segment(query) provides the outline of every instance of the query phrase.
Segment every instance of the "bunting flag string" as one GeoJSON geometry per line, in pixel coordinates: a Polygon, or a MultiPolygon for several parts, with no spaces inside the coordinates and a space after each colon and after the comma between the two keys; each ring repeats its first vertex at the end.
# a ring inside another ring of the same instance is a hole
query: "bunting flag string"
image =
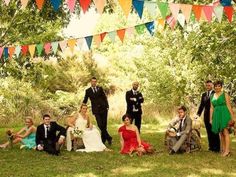
{"type": "MultiPolygon", "coordinates": [[[[50,54],[54,55],[58,52],[59,48],[63,53],[67,47],[71,49],[71,52],[73,52],[75,47],[77,47],[81,49],[84,44],[86,44],[88,49],[91,49],[93,43],[94,43],[99,47],[100,45],[104,40],[107,35],[114,44],[115,40],[116,36],[117,36],[123,44],[125,36],[131,36],[134,32],[136,28],[137,35],[138,34],[143,34],[145,29],[146,28],[149,33],[153,36],[155,31],[155,21],[152,21],[141,24],[139,24],[135,26],[116,30],[107,32],[103,32],[99,34],[92,35],[79,38],[70,39],[59,41],[47,42],[38,44],[34,44],[18,46],[6,46],[0,47],[0,60],[1,58],[5,59],[0,61],[4,62],[7,61],[8,57],[9,59],[14,58],[18,58],[19,56],[28,57],[28,56],[32,58],[37,56],[39,57],[43,55],[41,54],[50,55],[50,54]]],[[[159,25],[163,26],[164,18],[159,25]]],[[[159,21],[156,22],[159,23],[159,21]]]]}
{"type": "MultiPolygon", "coordinates": [[[[146,8],[148,12],[151,16],[156,18],[157,12],[159,12],[160,16],[164,19],[171,15],[175,21],[179,21],[178,18],[178,14],[181,12],[185,17],[186,24],[188,23],[190,18],[191,13],[193,13],[195,17],[196,21],[201,21],[199,20],[204,19],[210,23],[212,20],[213,14],[219,22],[221,22],[223,14],[227,17],[229,22],[231,23],[233,19],[233,15],[235,10],[230,3],[225,3],[224,0],[215,2],[211,4],[204,5],[198,4],[191,5],[191,4],[167,3],[167,2],[140,0],[118,0],[118,3],[123,11],[124,15],[128,17],[132,7],[134,8],[141,20],[144,9],[146,8]]],[[[87,12],[89,8],[93,3],[99,14],[103,13],[106,2],[106,0],[64,0],[67,5],[69,12],[73,13],[77,3],[81,8],[84,14],[87,12]]],[[[59,8],[63,6],[63,0],[50,0],[52,7],[57,12],[59,8]]],[[[42,10],[46,0],[35,0],[36,6],[39,10],[42,10]]],[[[29,0],[19,0],[21,4],[21,8],[24,9],[27,7],[29,0]]],[[[12,0],[3,0],[2,4],[8,7],[12,0]]],[[[181,18],[181,24],[183,21],[181,18]]]]}

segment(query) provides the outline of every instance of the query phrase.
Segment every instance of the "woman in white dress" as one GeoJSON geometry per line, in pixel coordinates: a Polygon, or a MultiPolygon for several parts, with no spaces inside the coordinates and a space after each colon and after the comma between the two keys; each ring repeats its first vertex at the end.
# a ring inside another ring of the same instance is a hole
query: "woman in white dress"
{"type": "Polygon", "coordinates": [[[75,125],[74,128],[77,132],[81,132],[81,135],[80,135],[83,141],[85,148],[86,149],[79,149],[75,151],[86,152],[93,152],[106,151],[110,151],[110,149],[106,148],[106,146],[102,143],[101,136],[97,128],[93,125],[92,124],[87,113],[87,105],[83,104],[82,105],[75,121],[75,125]]]}

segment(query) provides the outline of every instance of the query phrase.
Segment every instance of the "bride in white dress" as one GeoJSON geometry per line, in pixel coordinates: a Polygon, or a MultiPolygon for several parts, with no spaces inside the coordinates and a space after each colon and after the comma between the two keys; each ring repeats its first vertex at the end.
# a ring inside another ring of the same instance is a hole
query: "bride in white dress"
{"type": "Polygon", "coordinates": [[[93,125],[92,124],[87,113],[87,105],[83,104],[80,109],[79,113],[76,120],[75,121],[75,128],[80,131],[82,131],[82,133],[81,137],[83,141],[85,148],[86,149],[79,149],[75,151],[86,152],[91,152],[106,151],[110,151],[110,150],[106,148],[106,147],[102,142],[100,133],[97,128],[93,125]]]}

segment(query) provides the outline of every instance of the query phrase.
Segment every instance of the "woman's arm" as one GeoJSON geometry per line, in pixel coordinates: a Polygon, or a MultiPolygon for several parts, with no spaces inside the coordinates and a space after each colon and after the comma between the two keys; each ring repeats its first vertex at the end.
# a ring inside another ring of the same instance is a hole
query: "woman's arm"
{"type": "Polygon", "coordinates": [[[231,115],[231,118],[234,119],[234,114],[230,101],[230,97],[226,92],[225,94],[226,100],[226,104],[229,111],[231,115]]]}
{"type": "Polygon", "coordinates": [[[121,150],[123,149],[124,145],[124,140],[122,134],[122,132],[118,133],[120,134],[120,138],[121,150]]]}
{"type": "Polygon", "coordinates": [[[214,109],[212,103],[209,104],[211,104],[210,109],[210,124],[212,124],[212,121],[213,117],[212,119],[214,109]]]}
{"type": "Polygon", "coordinates": [[[27,130],[26,131],[23,135],[18,134],[20,135],[17,135],[17,137],[22,138],[24,138],[28,136],[33,132],[35,132],[35,127],[32,126],[27,130]]]}
{"type": "Polygon", "coordinates": [[[137,127],[135,126],[134,125],[137,138],[138,144],[140,147],[141,145],[141,140],[139,132],[137,127]]]}
{"type": "Polygon", "coordinates": [[[76,119],[75,117],[71,117],[67,119],[67,125],[70,127],[74,128],[75,127],[75,123],[76,119]]]}
{"type": "Polygon", "coordinates": [[[26,131],[26,127],[24,127],[16,133],[16,137],[17,136],[21,134],[25,131],[26,131]]]}

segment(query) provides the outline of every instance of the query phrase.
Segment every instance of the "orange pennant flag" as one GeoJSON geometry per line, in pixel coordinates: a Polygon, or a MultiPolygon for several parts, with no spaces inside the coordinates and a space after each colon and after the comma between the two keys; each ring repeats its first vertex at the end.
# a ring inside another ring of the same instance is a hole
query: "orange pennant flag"
{"type": "Polygon", "coordinates": [[[184,4],[180,4],[180,8],[185,18],[186,23],[188,23],[190,18],[192,9],[192,5],[184,4]]]}
{"type": "Polygon", "coordinates": [[[93,0],[96,8],[97,8],[98,13],[101,14],[103,13],[104,7],[106,3],[106,0],[93,0]]]}
{"type": "Polygon", "coordinates": [[[123,44],[123,42],[124,38],[126,29],[119,29],[121,30],[117,30],[117,34],[123,44]]]}
{"type": "Polygon", "coordinates": [[[180,8],[180,4],[170,3],[169,6],[170,9],[173,17],[174,17],[175,20],[177,20],[180,8]]]}
{"type": "Polygon", "coordinates": [[[22,8],[22,9],[26,8],[27,5],[29,0],[21,0],[22,8]]]}
{"type": "Polygon", "coordinates": [[[36,45],[29,45],[29,51],[31,58],[33,58],[35,53],[35,49],[36,45]]]}
{"type": "Polygon", "coordinates": [[[42,10],[43,5],[45,0],[36,0],[36,4],[39,10],[42,10]]]}
{"type": "Polygon", "coordinates": [[[107,33],[108,32],[104,32],[100,34],[101,40],[102,43],[104,39],[107,33]]]}
{"type": "Polygon", "coordinates": [[[224,11],[226,15],[227,16],[230,23],[231,23],[233,18],[234,8],[231,6],[224,6],[224,11]]]}
{"type": "Polygon", "coordinates": [[[123,11],[126,17],[128,17],[129,14],[131,10],[132,0],[118,0],[123,11]]]}
{"type": "Polygon", "coordinates": [[[79,0],[80,5],[84,13],[87,11],[91,2],[91,0],[79,0]]]}
{"type": "Polygon", "coordinates": [[[158,27],[158,31],[161,32],[164,30],[165,24],[165,19],[158,19],[157,21],[158,27]]]}
{"type": "Polygon", "coordinates": [[[67,44],[69,48],[70,48],[73,53],[74,49],[74,48],[76,44],[77,40],[75,39],[69,39],[68,41],[67,39],[67,44]]]}
{"type": "Polygon", "coordinates": [[[94,34],[93,39],[94,41],[98,48],[100,46],[101,42],[101,35],[99,34],[95,35],[94,34]]]}
{"type": "Polygon", "coordinates": [[[12,58],[13,55],[15,51],[15,47],[9,47],[8,50],[10,59],[11,58],[12,58]]]}
{"type": "Polygon", "coordinates": [[[195,17],[197,21],[200,21],[201,16],[202,12],[201,14],[202,10],[202,6],[200,5],[193,5],[192,9],[194,13],[195,17]]]}

